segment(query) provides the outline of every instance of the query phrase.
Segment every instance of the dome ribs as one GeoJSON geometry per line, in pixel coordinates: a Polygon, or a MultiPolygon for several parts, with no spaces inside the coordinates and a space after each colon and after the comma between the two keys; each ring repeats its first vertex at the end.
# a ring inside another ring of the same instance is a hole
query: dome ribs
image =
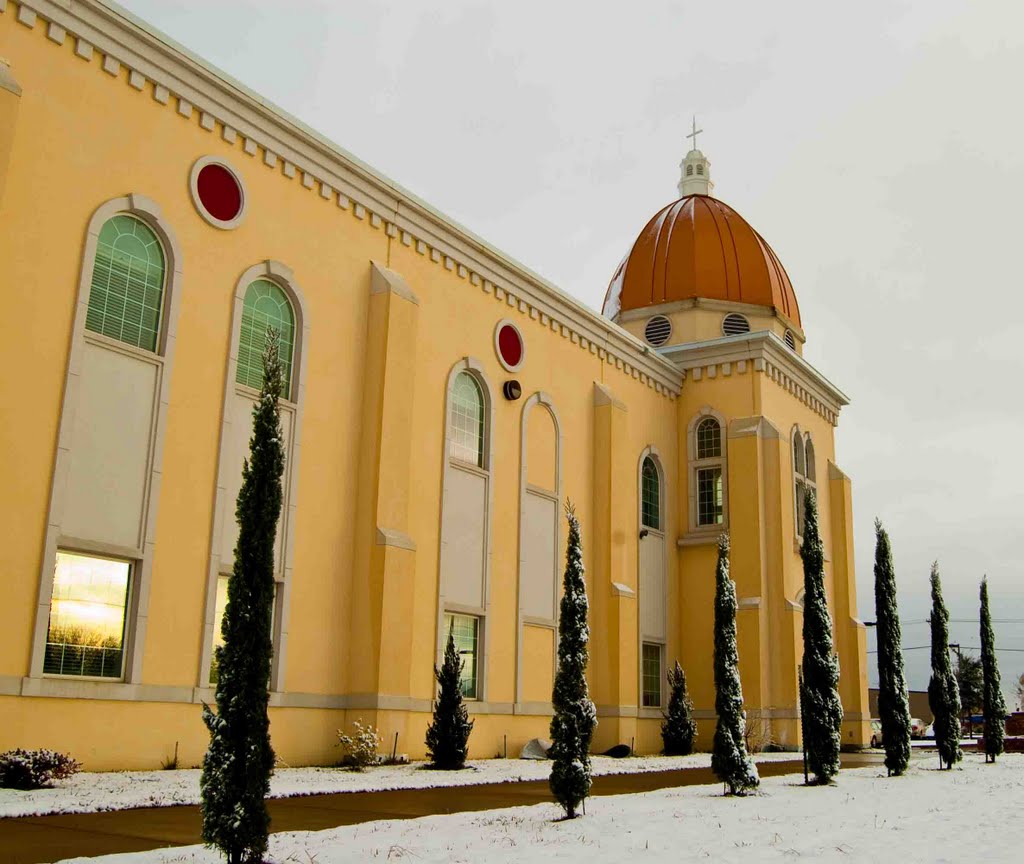
{"type": "Polygon", "coordinates": [[[696,298],[744,303],[773,308],[800,327],[799,308],[788,276],[779,258],[761,236],[732,208],[715,198],[699,194],[684,197],[660,209],[642,230],[625,261],[624,270],[616,275],[621,282],[621,312],[696,298]]]}

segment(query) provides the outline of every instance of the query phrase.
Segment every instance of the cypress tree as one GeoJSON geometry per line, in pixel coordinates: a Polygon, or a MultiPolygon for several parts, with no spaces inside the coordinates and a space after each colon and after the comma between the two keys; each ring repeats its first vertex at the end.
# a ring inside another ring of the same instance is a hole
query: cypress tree
{"type": "Polygon", "coordinates": [[[995,651],[995,639],[989,607],[987,578],[983,578],[980,589],[980,620],[981,654],[983,677],[983,694],[984,738],[986,762],[994,763],[998,755],[1003,753],[1004,749],[1006,706],[1001,689],[1001,681],[995,651]]]}
{"type": "Polygon", "coordinates": [[[801,551],[804,573],[803,659],[802,668],[804,683],[804,745],[810,770],[816,784],[828,784],[840,769],[841,726],[843,711],[838,691],[839,672],[838,659],[833,651],[832,626],[824,588],[823,549],[818,526],[818,514],[814,492],[808,490],[805,496],[803,541],[801,551]]]}
{"type": "Polygon", "coordinates": [[[463,699],[461,684],[462,660],[455,645],[453,632],[449,631],[442,668],[434,667],[434,674],[439,687],[439,694],[434,707],[433,718],[426,734],[426,743],[432,766],[442,770],[458,770],[464,768],[468,752],[468,740],[474,724],[468,718],[468,711],[463,699]]]}
{"type": "Polygon", "coordinates": [[[738,667],[738,651],[736,637],[736,599],[735,586],[729,575],[729,534],[723,534],[719,539],[714,617],[714,675],[717,721],[713,744],[712,769],[733,795],[746,795],[759,787],[759,777],[755,764],[747,752],[745,740],[745,719],[741,684],[738,667]]]}
{"type": "Polygon", "coordinates": [[[692,751],[697,732],[693,712],[693,706],[687,692],[686,676],[678,660],[667,675],[670,692],[667,710],[661,728],[665,755],[689,755],[692,751]]]}
{"type": "Polygon", "coordinates": [[[878,707],[886,756],[885,763],[890,776],[903,774],[908,767],[911,748],[911,720],[902,649],[901,629],[897,605],[896,584],[889,538],[880,521],[876,519],[875,589],[879,682],[878,707]]]}
{"type": "Polygon", "coordinates": [[[235,513],[239,528],[222,627],[223,645],[217,648],[216,715],[204,704],[203,718],[212,738],[203,761],[201,780],[202,836],[207,845],[218,847],[230,864],[261,861],[266,851],[270,820],[265,802],[275,758],[269,738],[268,698],[272,655],[271,618],[274,593],[274,545],[281,504],[284,461],[278,402],[282,388],[282,368],[278,350],[278,333],[268,327],[263,358],[264,381],[255,407],[249,457],[245,462],[235,513]]]}
{"type": "Polygon", "coordinates": [[[963,758],[959,743],[961,735],[960,704],[959,688],[951,667],[948,642],[948,624],[949,616],[943,600],[938,566],[936,561],[932,566],[930,578],[931,585],[932,609],[930,618],[931,638],[931,664],[932,672],[928,687],[929,705],[934,717],[935,742],[940,756],[940,764],[949,769],[963,758]]]}
{"type": "Polygon", "coordinates": [[[552,697],[554,713],[550,726],[552,745],[548,755],[553,761],[549,782],[552,793],[565,811],[567,819],[575,818],[577,806],[588,796],[591,785],[591,764],[589,752],[593,730],[597,723],[594,703],[589,698],[586,677],[588,658],[589,629],[587,619],[588,609],[579,524],[572,504],[567,502],[565,508],[569,529],[562,597],[560,603],[558,662],[552,697]]]}

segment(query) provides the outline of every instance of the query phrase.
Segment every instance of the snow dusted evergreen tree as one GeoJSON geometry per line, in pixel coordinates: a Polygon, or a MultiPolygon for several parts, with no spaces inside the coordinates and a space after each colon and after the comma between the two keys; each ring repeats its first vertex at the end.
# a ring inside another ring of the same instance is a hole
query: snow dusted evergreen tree
{"type": "Polygon", "coordinates": [[[689,755],[692,751],[697,732],[696,725],[693,715],[693,706],[687,692],[686,676],[678,660],[667,675],[670,692],[667,710],[661,728],[665,755],[689,755]]]}
{"type": "Polygon", "coordinates": [[[461,684],[462,660],[455,645],[453,630],[449,632],[442,667],[433,669],[439,688],[439,694],[434,707],[433,718],[426,734],[426,743],[432,766],[442,770],[458,770],[464,768],[468,752],[468,740],[474,724],[468,718],[468,711],[463,699],[461,684]]]}
{"type": "Polygon", "coordinates": [[[838,659],[833,651],[832,626],[824,588],[823,547],[819,534],[816,498],[812,490],[805,494],[803,540],[801,551],[804,573],[803,659],[802,668],[804,683],[804,747],[815,784],[826,784],[832,781],[840,767],[841,726],[843,711],[838,691],[839,671],[838,659]]]}
{"type": "Polygon", "coordinates": [[[203,762],[201,780],[202,837],[207,844],[219,848],[230,864],[261,861],[266,851],[270,819],[265,803],[275,759],[269,737],[268,698],[272,654],[271,619],[274,590],[274,551],[277,523],[281,507],[284,459],[278,402],[282,389],[282,368],[278,350],[278,332],[268,328],[263,359],[264,378],[259,399],[253,410],[253,431],[236,508],[239,529],[222,626],[223,645],[216,649],[218,676],[216,691],[217,714],[204,704],[203,717],[212,737],[203,762]]]}
{"type": "Polygon", "coordinates": [[[735,586],[729,575],[729,534],[723,534],[719,540],[714,617],[714,675],[717,721],[713,744],[712,769],[733,795],[746,795],[759,787],[759,776],[754,763],[746,750],[743,698],[738,666],[738,651],[736,639],[736,612],[737,606],[735,586]]]}
{"type": "Polygon", "coordinates": [[[936,561],[932,566],[930,578],[931,586],[932,608],[930,619],[931,637],[931,666],[932,672],[928,688],[929,705],[934,717],[934,727],[936,746],[940,756],[940,764],[949,769],[963,758],[959,743],[961,735],[960,704],[959,688],[951,667],[948,642],[948,624],[949,616],[943,601],[938,565],[936,561]]]}
{"type": "Polygon", "coordinates": [[[575,818],[577,806],[588,796],[591,785],[591,764],[589,752],[593,730],[597,723],[594,703],[589,698],[586,677],[588,658],[589,627],[587,621],[588,609],[579,524],[571,503],[567,502],[565,509],[569,529],[562,597],[560,604],[558,662],[552,697],[554,713],[550,727],[552,745],[548,755],[553,761],[549,784],[555,797],[564,809],[567,819],[575,818]]]}
{"type": "Polygon", "coordinates": [[[874,572],[879,681],[878,709],[882,727],[883,744],[886,752],[885,763],[890,776],[903,774],[908,767],[911,747],[911,720],[902,649],[901,629],[897,605],[896,584],[889,538],[880,521],[875,519],[876,547],[874,572]]]}
{"type": "Polygon", "coordinates": [[[981,655],[983,674],[983,692],[984,738],[986,762],[994,763],[998,755],[1002,754],[1004,750],[1006,707],[1001,688],[1001,680],[995,652],[995,639],[989,607],[987,578],[983,578],[980,589],[980,621],[981,655]]]}

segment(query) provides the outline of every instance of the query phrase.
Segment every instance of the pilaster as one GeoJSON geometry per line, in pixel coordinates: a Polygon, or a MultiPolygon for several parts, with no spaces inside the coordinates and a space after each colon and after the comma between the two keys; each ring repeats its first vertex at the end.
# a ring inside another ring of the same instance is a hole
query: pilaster
{"type": "MultiPolygon", "coordinates": [[[[371,261],[364,386],[362,410],[357,515],[358,527],[354,561],[349,634],[348,693],[409,697],[412,661],[412,630],[416,545],[408,533],[408,521],[415,371],[419,301],[400,275],[371,261]]],[[[404,739],[406,714],[387,711],[375,717],[380,732],[386,741],[397,731],[404,739]]]]}
{"type": "Polygon", "coordinates": [[[17,124],[17,118],[22,90],[15,79],[7,62],[0,56],[0,210],[2,206],[8,170],[10,163],[17,124]]]}

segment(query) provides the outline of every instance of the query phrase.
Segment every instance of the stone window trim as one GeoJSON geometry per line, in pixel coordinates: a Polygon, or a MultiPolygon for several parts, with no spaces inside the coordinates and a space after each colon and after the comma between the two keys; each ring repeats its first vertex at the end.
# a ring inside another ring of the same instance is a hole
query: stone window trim
{"type": "MultiPolygon", "coordinates": [[[[121,558],[132,563],[130,600],[126,615],[123,684],[139,684],[142,680],[142,660],[148,616],[149,592],[155,548],[156,523],[162,472],[162,462],[181,293],[183,255],[175,235],[156,202],[137,192],[103,202],[92,214],[86,229],[66,372],[49,505],[39,577],[39,590],[30,657],[29,678],[42,678],[57,549],[121,558]],[[150,434],[150,461],[145,494],[140,545],[130,548],[65,535],[62,529],[66,490],[73,444],[73,431],[81,381],[83,346],[86,339],[114,350],[124,350],[158,366],[157,405],[150,434]],[[140,218],[155,232],[166,256],[162,324],[156,353],[139,351],[84,330],[100,231],[105,223],[120,212],[140,218]]],[[[81,682],[85,684],[111,686],[109,682],[81,682]]]]}
{"type": "MultiPolygon", "coordinates": [[[[552,681],[557,670],[557,648],[558,642],[557,611],[560,592],[557,564],[563,551],[561,526],[562,514],[560,504],[563,499],[563,479],[562,464],[563,438],[561,421],[550,395],[538,390],[525,401],[521,414],[520,445],[521,460],[519,498],[520,504],[520,526],[525,522],[525,498],[527,490],[550,497],[556,502],[555,513],[556,569],[554,576],[554,601],[555,617],[549,620],[523,615],[521,603],[517,603],[515,701],[517,713],[526,712],[526,706],[522,699],[523,643],[524,625],[547,627],[553,630],[552,681]],[[528,484],[527,437],[529,416],[536,405],[547,410],[554,425],[555,433],[555,490],[543,490],[528,484]]],[[[517,598],[521,592],[525,539],[520,527],[517,598]]],[[[540,706],[532,705],[530,709],[551,710],[549,701],[540,706]]]]}
{"type": "Polygon", "coordinates": [[[727,423],[724,415],[708,405],[703,405],[689,422],[687,430],[688,488],[688,539],[700,536],[717,536],[729,529],[729,501],[727,423]],[[705,525],[698,525],[698,499],[697,480],[699,468],[720,467],[722,472],[722,520],[721,524],[705,525]],[[709,417],[717,421],[721,431],[721,457],[697,459],[697,429],[701,422],[709,417]]]}
{"type": "Polygon", "coordinates": [[[803,496],[808,489],[817,495],[816,470],[816,455],[811,432],[802,432],[799,425],[794,425],[791,435],[789,453],[791,461],[793,480],[793,508],[795,544],[798,551],[802,541],[802,515],[803,496]],[[802,460],[798,461],[796,452],[799,447],[802,460]]]}
{"type": "Polygon", "coordinates": [[[489,617],[491,602],[490,582],[492,553],[492,537],[491,518],[494,511],[494,487],[492,473],[494,461],[494,389],[481,361],[471,356],[465,356],[450,368],[445,389],[444,416],[444,435],[442,451],[442,487],[441,504],[437,515],[438,539],[443,536],[444,507],[452,471],[467,471],[483,477],[486,483],[484,526],[484,542],[483,605],[477,608],[446,601],[440,570],[440,543],[438,557],[438,600],[436,614],[435,665],[441,666],[445,649],[444,618],[447,613],[471,615],[479,618],[477,673],[478,677],[477,702],[487,702],[488,682],[489,640],[490,636],[489,617]],[[456,378],[463,371],[469,371],[476,379],[484,398],[484,426],[483,465],[479,467],[467,464],[449,455],[452,435],[451,405],[456,378]]]}
{"type": "Polygon", "coordinates": [[[233,295],[232,323],[221,415],[222,420],[218,450],[218,464],[206,590],[202,647],[196,687],[209,687],[215,621],[217,579],[222,573],[221,548],[224,518],[233,518],[234,508],[226,506],[229,467],[224,451],[231,439],[232,403],[240,386],[236,382],[239,343],[245,295],[251,282],[260,278],[270,279],[285,291],[295,315],[295,344],[293,349],[291,402],[281,401],[295,412],[287,470],[288,474],[278,529],[282,536],[284,562],[282,571],[274,574],[277,587],[275,600],[273,640],[274,646],[270,688],[271,692],[282,692],[285,686],[284,675],[286,667],[291,584],[294,561],[295,534],[303,418],[310,331],[310,318],[302,290],[289,267],[278,261],[267,259],[246,269],[236,283],[233,295]]]}
{"type": "Polygon", "coordinates": [[[210,225],[221,230],[231,230],[239,226],[246,215],[248,203],[248,194],[244,183],[239,172],[228,162],[222,158],[214,156],[204,156],[197,159],[191,169],[189,177],[189,188],[192,202],[199,215],[210,225]],[[233,177],[239,188],[241,199],[239,210],[235,217],[230,220],[221,220],[208,211],[200,199],[198,189],[198,178],[201,170],[209,165],[216,165],[222,167],[233,177]]]}

